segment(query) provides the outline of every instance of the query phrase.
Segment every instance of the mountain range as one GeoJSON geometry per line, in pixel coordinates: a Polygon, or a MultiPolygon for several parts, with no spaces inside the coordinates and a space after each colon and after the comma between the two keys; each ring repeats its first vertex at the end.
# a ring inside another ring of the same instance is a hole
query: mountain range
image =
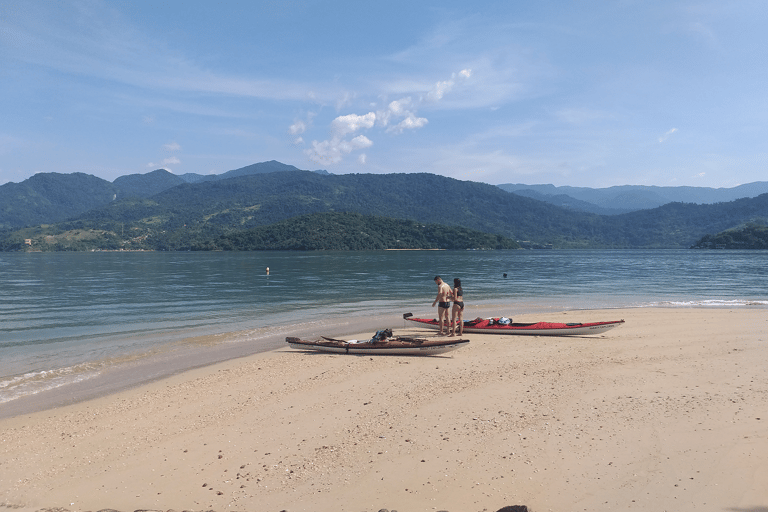
{"type": "MultiPolygon", "coordinates": [[[[90,175],[82,173],[63,174],[57,173],[39,173],[20,183],[6,183],[0,187],[0,229],[10,229],[39,224],[47,224],[65,220],[116,200],[134,197],[145,198],[182,184],[210,182],[247,175],[286,171],[298,171],[296,167],[275,161],[270,161],[251,165],[221,174],[202,175],[191,173],[176,175],[164,169],[160,169],[144,174],[132,174],[119,177],[112,182],[90,175]]],[[[317,174],[328,174],[327,171],[321,170],[317,174]]]]}
{"type": "MultiPolygon", "coordinates": [[[[614,187],[610,189],[581,189],[561,187],[528,186],[510,194],[503,187],[448,178],[427,173],[378,175],[372,174],[333,175],[323,171],[301,171],[292,166],[273,161],[256,164],[219,175],[176,175],[164,170],[118,177],[113,183],[85,174],[40,173],[21,183],[0,185],[0,227],[5,229],[6,248],[18,246],[18,240],[70,232],[101,233],[115,244],[121,239],[142,239],[147,248],[176,250],[200,247],[218,248],[209,241],[299,216],[327,212],[348,212],[448,226],[457,226],[540,245],[551,244],[556,247],[688,247],[705,235],[768,218],[768,194],[712,204],[670,202],[659,207],[609,215],[583,211],[593,207],[607,211],[620,211],[615,202],[600,198],[632,193],[638,196],[652,192],[655,197],[669,197],[689,197],[695,193],[709,201],[738,192],[733,189],[699,189],[687,187],[614,187]],[[569,204],[554,205],[552,198],[567,196],[558,200],[569,204]],[[561,193],[564,189],[586,200],[561,193]],[[540,194],[550,200],[526,196],[540,194]]],[[[750,194],[764,185],[761,181],[740,192],[750,194]]]]}
{"type": "Polygon", "coordinates": [[[656,208],[672,202],[703,204],[711,204],[732,201],[743,198],[752,198],[768,192],[768,182],[754,182],[731,188],[692,187],[688,186],[671,187],[628,185],[596,189],[583,187],[544,185],[504,184],[498,186],[504,190],[536,199],[569,209],[594,213],[602,215],[613,215],[645,209],[656,208]]]}

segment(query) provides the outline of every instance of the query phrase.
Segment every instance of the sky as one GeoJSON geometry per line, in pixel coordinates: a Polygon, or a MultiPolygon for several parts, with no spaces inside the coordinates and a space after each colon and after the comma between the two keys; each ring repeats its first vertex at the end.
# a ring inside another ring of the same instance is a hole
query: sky
{"type": "Polygon", "coordinates": [[[111,181],[120,176],[163,168],[175,173],[215,174],[273,159],[303,169],[336,173],[428,173],[493,184],[516,183],[603,187],[627,185],[730,187],[768,179],[768,3],[762,0],[714,1],[643,0],[527,1],[405,1],[369,2],[338,0],[203,1],[145,0],[3,0],[0,4],[0,183],[20,182],[39,172],[86,173],[111,181]]]}

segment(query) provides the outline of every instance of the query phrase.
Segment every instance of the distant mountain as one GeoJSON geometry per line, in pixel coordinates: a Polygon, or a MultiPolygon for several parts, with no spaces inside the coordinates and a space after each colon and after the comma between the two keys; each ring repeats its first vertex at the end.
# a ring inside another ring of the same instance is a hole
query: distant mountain
{"type": "MultiPolygon", "coordinates": [[[[324,175],[305,171],[255,174],[195,184],[184,183],[150,197],[119,200],[87,212],[76,219],[44,229],[33,228],[10,233],[0,245],[5,250],[24,250],[23,239],[33,239],[33,247],[43,248],[51,236],[71,236],[71,240],[96,239],[99,248],[152,248],[156,250],[188,250],[219,247],[222,237],[237,237],[245,231],[274,224],[303,215],[330,212],[346,212],[470,229],[525,242],[525,246],[552,244],[556,248],[687,248],[704,235],[768,218],[768,194],[725,203],[706,205],[671,203],[658,208],[610,216],[603,216],[570,210],[504,191],[492,185],[457,180],[427,173],[376,175],[372,174],[324,175]]],[[[57,247],[81,250],[87,245],[74,243],[57,247]]]]}
{"type": "Polygon", "coordinates": [[[604,208],[588,202],[579,200],[565,194],[549,195],[541,193],[531,189],[521,189],[513,191],[516,194],[538,200],[563,208],[602,215],[615,215],[623,213],[628,213],[636,210],[628,209],[620,209],[604,208]]]}
{"type": "Polygon", "coordinates": [[[737,199],[755,197],[768,191],[768,182],[755,182],[731,188],[679,187],[637,186],[629,185],[597,189],[592,188],[546,185],[504,184],[499,186],[502,190],[527,195],[557,205],[581,211],[602,214],[616,214],[645,209],[651,209],[673,202],[679,202],[701,204],[710,204],[733,201],[737,199]],[[534,196],[533,192],[541,195],[534,196]]]}
{"type": "MultiPolygon", "coordinates": [[[[178,176],[188,183],[197,183],[205,181],[213,181],[247,175],[277,172],[295,171],[302,170],[296,167],[273,160],[267,162],[257,163],[217,175],[215,174],[203,175],[192,173],[183,174],[178,176]]],[[[316,170],[312,172],[324,175],[331,175],[327,170],[316,170]]]]}
{"type": "Polygon", "coordinates": [[[296,171],[301,170],[292,165],[284,164],[273,160],[267,162],[257,163],[237,169],[226,172],[218,176],[218,179],[226,179],[249,175],[271,173],[275,172],[296,171]]]}
{"type": "Polygon", "coordinates": [[[765,223],[768,218],[768,193],[752,198],[744,198],[722,203],[710,204],[669,203],[658,208],[633,212],[616,216],[600,217],[610,227],[605,233],[616,237],[631,247],[668,248],[688,248],[699,238],[707,233],[718,232],[748,223],[765,223]]]}
{"type": "Polygon", "coordinates": [[[149,197],[163,191],[186,182],[182,178],[164,169],[159,169],[145,174],[135,174],[122,176],[114,180],[112,183],[120,189],[119,198],[132,197],[149,197]]]}
{"type": "Polygon", "coordinates": [[[203,181],[211,181],[215,175],[202,175],[194,173],[186,173],[178,176],[185,182],[190,183],[197,183],[203,181]]]}
{"type": "MultiPolygon", "coordinates": [[[[67,174],[47,173],[39,173],[21,183],[6,183],[0,187],[0,230],[19,228],[24,226],[57,222],[80,214],[91,209],[108,203],[114,199],[139,198],[147,198],[181,184],[215,181],[239,176],[300,170],[293,166],[274,161],[259,163],[226,172],[220,175],[200,175],[192,173],[176,175],[164,169],[160,169],[144,174],[132,174],[119,177],[110,183],[97,177],[80,173],[67,174]]],[[[322,175],[331,175],[326,170],[313,171],[322,175]]]]}
{"type": "Polygon", "coordinates": [[[267,162],[257,163],[223,173],[219,175],[214,174],[206,175],[201,175],[192,173],[188,173],[178,176],[188,183],[198,183],[204,181],[213,181],[247,175],[269,173],[273,172],[294,171],[300,170],[297,167],[272,160],[267,162]]]}
{"type": "Polygon", "coordinates": [[[107,181],[84,173],[63,174],[55,173],[39,173],[21,183],[6,183],[0,187],[0,229],[10,229],[28,225],[44,224],[58,222],[81,214],[89,210],[109,203],[118,196],[119,188],[107,181]]]}
{"type": "MultiPolygon", "coordinates": [[[[713,204],[668,203],[660,207],[619,214],[599,206],[591,213],[582,211],[588,201],[565,194],[551,194],[523,188],[520,194],[506,192],[500,187],[430,174],[355,174],[341,175],[304,171],[273,161],[249,166],[193,183],[164,170],[120,177],[113,183],[82,173],[69,174],[41,173],[19,184],[0,185],[0,230],[7,231],[2,237],[4,250],[25,250],[24,240],[58,236],[89,237],[96,248],[121,248],[140,239],[143,248],[175,250],[203,247],[220,238],[303,215],[327,212],[352,212],[364,215],[465,228],[522,241],[526,247],[551,245],[562,248],[656,248],[689,247],[707,233],[715,233],[768,217],[768,194],[713,204]]],[[[589,199],[610,190],[619,201],[631,202],[631,198],[670,192],[662,187],[614,187],[605,189],[577,189],[589,199]]],[[[750,189],[739,188],[742,194],[759,190],[762,183],[755,183],[750,189]]],[[[86,245],[75,243],[65,247],[80,250],[86,245]]],[[[551,192],[569,188],[540,186],[551,192]]],[[[708,191],[695,190],[700,198],[708,191]]]]}
{"type": "Polygon", "coordinates": [[[532,233],[536,238],[555,237],[561,234],[549,226],[540,226],[537,219],[548,219],[552,224],[570,223],[574,213],[535,200],[507,193],[494,186],[473,182],[465,182],[430,174],[369,174],[323,175],[306,171],[257,174],[194,184],[183,184],[153,196],[150,201],[128,205],[120,202],[84,215],[83,220],[117,220],[134,222],[144,218],[172,217],[174,225],[183,224],[201,227],[226,226],[244,229],[273,223],[302,214],[334,211],[415,220],[426,223],[460,226],[519,239],[523,233],[532,233]],[[461,197],[449,207],[447,197],[461,197]]]}

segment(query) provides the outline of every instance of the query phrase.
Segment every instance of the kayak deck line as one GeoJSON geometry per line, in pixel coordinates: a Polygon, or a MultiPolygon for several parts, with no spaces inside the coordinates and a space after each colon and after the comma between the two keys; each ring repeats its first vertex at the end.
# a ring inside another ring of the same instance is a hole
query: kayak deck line
{"type": "MultiPolygon", "coordinates": [[[[602,333],[626,323],[622,320],[582,323],[576,322],[567,323],[549,322],[514,323],[510,321],[506,323],[499,323],[497,319],[491,318],[464,321],[463,333],[523,335],[550,336],[568,336],[602,333]]],[[[402,316],[406,320],[413,322],[422,327],[433,329],[439,329],[439,322],[435,319],[415,318],[411,313],[407,313],[402,316]]]]}

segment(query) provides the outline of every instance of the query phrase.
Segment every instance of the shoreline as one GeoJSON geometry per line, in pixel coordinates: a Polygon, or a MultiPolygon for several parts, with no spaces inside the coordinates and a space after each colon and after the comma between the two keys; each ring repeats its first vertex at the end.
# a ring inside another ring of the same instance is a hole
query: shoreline
{"type": "MultiPolygon", "coordinates": [[[[189,337],[164,343],[144,352],[120,354],[106,361],[85,361],[76,365],[87,370],[96,369],[84,378],[72,373],[70,368],[56,368],[34,372],[28,375],[68,373],[76,376],[71,380],[15,397],[0,402],[0,420],[23,414],[29,414],[98,398],[141,386],[195,369],[278,349],[284,346],[285,336],[296,336],[306,339],[316,339],[331,332],[334,337],[357,337],[371,335],[381,328],[391,328],[398,333],[419,327],[401,319],[401,313],[389,311],[380,315],[342,320],[338,318],[329,323],[311,324],[301,327],[286,325],[268,329],[270,336],[253,330],[226,332],[189,337]]],[[[698,309],[707,310],[767,308],[764,301],[745,302],[716,301],[706,302],[587,308],[570,308],[557,311],[545,311],[535,308],[513,316],[518,321],[537,321],[551,314],[586,313],[601,311],[610,314],[615,311],[642,309],[698,309]]],[[[490,303],[467,305],[465,319],[480,317],[498,316],[493,314],[510,306],[490,303]]],[[[20,376],[7,375],[4,385],[20,376]]],[[[425,328],[421,332],[428,336],[435,332],[425,328]]],[[[14,387],[6,387],[3,392],[7,393],[14,387]]]]}
{"type": "MultiPolygon", "coordinates": [[[[42,389],[0,402],[0,420],[22,414],[27,414],[93,399],[136,387],[194,369],[283,347],[285,336],[296,336],[313,340],[323,335],[342,336],[364,334],[371,335],[381,328],[392,328],[397,332],[413,328],[412,324],[401,319],[406,307],[372,316],[337,317],[321,322],[311,322],[302,326],[287,324],[274,327],[191,336],[163,343],[141,351],[116,354],[105,360],[82,361],[72,367],[52,368],[29,373],[32,379],[39,375],[54,375],[64,372],[70,375],[69,380],[49,387],[43,382],[37,382],[36,386],[47,386],[42,389]]],[[[509,305],[482,304],[467,304],[466,319],[490,316],[497,311],[510,309],[509,305]]],[[[534,308],[517,316],[540,316],[552,313],[534,308]]],[[[21,376],[7,375],[4,384],[21,376]]],[[[7,395],[14,390],[12,385],[3,389],[7,395]]],[[[589,312],[590,308],[566,310],[589,312]]],[[[432,307],[427,315],[437,313],[432,307]]]]}
{"type": "Polygon", "coordinates": [[[768,503],[768,380],[767,321],[764,309],[690,308],[634,308],[536,313],[537,320],[590,322],[622,316],[627,323],[600,336],[556,337],[465,335],[472,343],[443,357],[313,355],[284,347],[198,368],[88,401],[0,420],[3,456],[0,460],[0,505],[23,512],[53,507],[69,510],[203,510],[374,511],[384,508],[406,511],[494,511],[509,505],[526,505],[531,510],[756,510],[768,503]]]}

